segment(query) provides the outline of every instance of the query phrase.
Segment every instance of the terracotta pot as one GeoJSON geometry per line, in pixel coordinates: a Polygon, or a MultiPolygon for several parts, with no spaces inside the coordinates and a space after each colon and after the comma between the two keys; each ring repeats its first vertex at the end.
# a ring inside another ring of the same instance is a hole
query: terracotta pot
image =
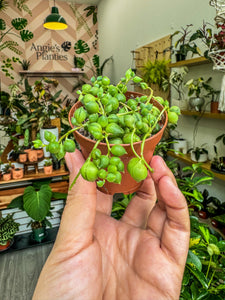
{"type": "Polygon", "coordinates": [[[27,153],[23,153],[19,154],[19,162],[23,163],[27,161],[27,153]]]}
{"type": "Polygon", "coordinates": [[[32,149],[30,148],[26,149],[24,149],[24,152],[28,154],[32,149]]]}
{"type": "MultiPolygon", "coordinates": [[[[131,148],[130,144],[121,144],[125,149],[127,153],[121,157],[122,160],[125,166],[125,171],[122,175],[122,179],[121,184],[110,183],[106,181],[105,185],[101,188],[97,188],[101,191],[107,194],[111,194],[120,193],[129,194],[134,192],[138,190],[142,183],[143,182],[136,182],[130,175],[127,170],[127,165],[131,158],[135,157],[131,148]]],[[[144,151],[144,157],[148,164],[151,160],[155,147],[159,142],[162,136],[167,124],[168,118],[166,113],[164,113],[163,118],[163,127],[158,133],[147,139],[145,144],[144,151]]],[[[74,132],[74,136],[76,140],[79,144],[83,155],[85,159],[88,157],[96,142],[84,136],[77,132],[74,132]]],[[[74,111],[82,105],[81,102],[76,102],[78,103],[74,104],[69,113],[69,121],[72,128],[71,118],[74,114],[74,111]]],[[[104,155],[108,153],[107,145],[104,143],[100,143],[98,147],[104,155]]],[[[136,92],[127,92],[126,95],[127,99],[132,98],[144,95],[136,92]]],[[[139,155],[141,151],[141,142],[134,143],[134,149],[139,155]]],[[[151,101],[160,111],[164,108],[158,102],[153,99],[151,101]]]]}
{"type": "Polygon", "coordinates": [[[24,172],[23,168],[15,168],[17,169],[12,169],[12,178],[15,179],[20,179],[24,177],[24,172]]]}
{"type": "Polygon", "coordinates": [[[39,159],[43,157],[44,156],[44,152],[42,147],[41,149],[36,149],[37,153],[37,158],[39,159]]]}
{"type": "Polygon", "coordinates": [[[8,241],[7,242],[5,245],[0,244],[0,251],[5,250],[10,246],[10,240],[8,241]]]}
{"type": "Polygon", "coordinates": [[[48,175],[51,174],[52,174],[53,168],[52,164],[51,166],[44,166],[44,173],[48,175]]]}
{"type": "Polygon", "coordinates": [[[37,151],[33,149],[31,149],[28,153],[28,160],[31,162],[36,162],[38,159],[37,155],[37,151]]]}
{"type": "Polygon", "coordinates": [[[6,173],[4,174],[3,175],[3,179],[4,181],[8,181],[11,180],[11,173],[6,173]]]}
{"type": "Polygon", "coordinates": [[[211,113],[219,113],[219,112],[218,108],[219,104],[218,102],[211,102],[211,106],[210,104],[211,109],[211,113]]]}

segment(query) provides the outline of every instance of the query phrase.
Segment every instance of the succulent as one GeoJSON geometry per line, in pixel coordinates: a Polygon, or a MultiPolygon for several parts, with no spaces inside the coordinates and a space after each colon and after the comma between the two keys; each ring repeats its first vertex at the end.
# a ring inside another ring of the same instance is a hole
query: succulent
{"type": "Polygon", "coordinates": [[[40,139],[33,141],[35,148],[46,147],[49,152],[53,154],[59,159],[63,158],[66,152],[74,152],[76,147],[74,140],[68,137],[76,130],[81,134],[95,141],[94,146],[89,156],[79,172],[85,180],[97,182],[98,187],[102,187],[106,181],[120,184],[124,168],[124,164],[120,157],[127,153],[122,144],[129,144],[135,156],[129,161],[127,169],[131,176],[138,182],[144,180],[147,176],[148,170],[153,171],[145,159],[143,153],[144,146],[147,139],[161,130],[163,125],[163,119],[167,112],[169,123],[173,124],[177,123],[180,112],[179,108],[174,106],[170,108],[168,101],[161,98],[153,96],[153,90],[139,77],[129,68],[123,77],[117,85],[111,84],[110,79],[106,76],[91,77],[91,84],[87,83],[83,85],[81,90],[77,91],[79,95],[80,107],[76,109],[70,121],[74,128],[68,131],[57,141],[55,135],[48,131],[45,132],[45,138],[49,144],[45,146],[40,139]],[[131,82],[140,85],[142,89],[148,91],[149,95],[141,95],[137,97],[126,97],[127,89],[127,84],[131,82]],[[106,143],[108,152],[105,156],[98,147],[101,142],[106,143]],[[137,154],[134,148],[134,143],[141,141],[141,154],[137,154]],[[152,98],[159,102],[159,106],[161,110],[152,103],[152,98]]]}

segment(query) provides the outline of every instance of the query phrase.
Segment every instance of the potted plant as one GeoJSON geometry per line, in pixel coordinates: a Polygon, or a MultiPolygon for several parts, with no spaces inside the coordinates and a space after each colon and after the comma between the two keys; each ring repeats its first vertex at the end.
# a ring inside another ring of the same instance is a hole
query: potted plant
{"type": "Polygon", "coordinates": [[[37,181],[39,182],[34,182],[32,186],[26,187],[23,194],[13,199],[7,208],[18,208],[21,210],[26,212],[28,216],[33,220],[26,226],[31,226],[32,230],[32,238],[37,242],[42,242],[46,235],[46,228],[47,226],[51,227],[51,224],[47,218],[52,216],[51,209],[51,199],[66,199],[67,194],[62,193],[58,193],[52,192],[50,185],[50,181],[37,181]]]}
{"type": "Polygon", "coordinates": [[[214,64],[214,69],[219,70],[224,70],[224,64],[225,50],[224,52],[225,44],[225,26],[224,22],[219,22],[221,23],[216,23],[216,25],[218,32],[216,33],[214,33],[212,40],[210,49],[209,54],[209,56],[212,60],[214,64]]]}
{"type": "Polygon", "coordinates": [[[187,110],[188,107],[188,103],[186,99],[185,98],[184,83],[184,79],[186,75],[188,72],[188,68],[186,67],[181,67],[180,69],[174,70],[170,73],[169,79],[164,79],[163,82],[163,87],[164,91],[168,90],[169,87],[172,87],[176,92],[178,96],[176,99],[172,98],[171,101],[171,105],[175,105],[179,107],[180,109],[187,110]]]}
{"type": "Polygon", "coordinates": [[[12,180],[11,179],[11,163],[6,163],[8,164],[4,164],[4,166],[2,170],[3,174],[3,180],[6,181],[12,180]]]}
{"type": "Polygon", "coordinates": [[[19,229],[19,223],[15,222],[13,218],[13,214],[8,214],[4,217],[1,217],[0,220],[0,251],[6,250],[10,245],[12,242],[14,236],[19,229]]]}
{"type": "Polygon", "coordinates": [[[12,173],[12,179],[22,179],[24,176],[24,170],[23,168],[15,167],[12,163],[11,175],[12,173]]]}
{"type": "Polygon", "coordinates": [[[188,149],[188,151],[186,152],[190,153],[191,157],[191,160],[197,162],[206,162],[208,159],[208,151],[207,149],[203,147],[203,145],[200,147],[196,147],[188,149]]]}
{"type": "Polygon", "coordinates": [[[21,63],[22,69],[24,70],[28,70],[30,66],[30,61],[25,59],[23,59],[21,63]]]}
{"type": "Polygon", "coordinates": [[[177,136],[174,136],[174,133],[172,136],[173,143],[173,147],[175,154],[181,154],[179,153],[187,154],[187,140],[181,137],[181,134],[178,133],[177,136]]]}
{"type": "Polygon", "coordinates": [[[197,40],[199,40],[202,42],[202,46],[204,46],[203,54],[199,47],[198,49],[199,55],[202,55],[207,59],[211,61],[211,59],[209,56],[209,52],[212,45],[213,33],[213,27],[210,23],[206,22],[203,19],[203,25],[194,32],[190,38],[190,42],[197,40]]]}
{"type": "Polygon", "coordinates": [[[158,86],[159,90],[162,90],[167,91],[168,89],[168,85],[166,90],[165,84],[163,87],[163,81],[169,79],[169,67],[168,67],[170,60],[161,59],[163,60],[161,60],[157,59],[154,61],[148,60],[141,69],[142,77],[145,82],[154,89],[154,85],[158,86]]]}
{"type": "Polygon", "coordinates": [[[52,159],[46,159],[44,162],[44,173],[48,175],[52,173],[53,169],[53,164],[52,159]]]}
{"type": "Polygon", "coordinates": [[[212,91],[212,87],[209,84],[212,78],[210,77],[206,80],[205,81],[203,77],[200,77],[196,79],[191,79],[186,82],[185,84],[188,88],[189,103],[189,104],[191,108],[196,110],[197,111],[201,111],[203,106],[205,102],[205,100],[202,94],[205,90],[207,93],[212,91]]]}
{"type": "MultiPolygon", "coordinates": [[[[67,132],[56,141],[55,136],[47,131],[45,138],[49,143],[47,149],[59,159],[63,158],[66,152],[73,152],[75,149],[75,142],[68,136],[73,133],[81,148],[86,161],[80,170],[78,175],[82,175],[85,180],[92,181],[96,181],[98,188],[107,193],[113,193],[121,191],[128,193],[135,191],[146,177],[150,169],[149,162],[153,154],[155,146],[160,140],[163,132],[167,124],[167,116],[170,123],[176,123],[178,119],[179,108],[175,107],[169,108],[168,101],[161,100],[162,104],[154,99],[152,89],[129,69],[119,83],[115,86],[110,83],[110,79],[105,76],[91,79],[91,84],[86,84],[82,86],[82,90],[78,91],[79,96],[79,100],[71,109],[69,115],[69,119],[72,129],[67,132]],[[127,92],[127,84],[131,81],[139,83],[142,88],[151,90],[149,96],[133,92],[127,92]],[[84,136],[86,131],[89,136],[84,136]],[[131,182],[133,186],[128,186],[131,182]],[[116,185],[122,183],[119,187],[116,185]]],[[[33,142],[35,147],[46,146],[39,139],[33,142]]]]}
{"type": "Polygon", "coordinates": [[[52,162],[53,170],[59,170],[61,166],[61,160],[57,158],[54,154],[51,154],[52,162]]]}
{"type": "MultiPolygon", "coordinates": [[[[218,172],[224,174],[225,172],[225,156],[219,156],[218,153],[217,148],[214,144],[214,151],[216,155],[213,160],[211,164],[211,169],[216,172],[218,172]]],[[[220,134],[216,139],[215,143],[222,141],[223,145],[225,145],[225,134],[220,134]]]]}
{"type": "Polygon", "coordinates": [[[179,37],[174,44],[176,59],[176,61],[180,61],[185,60],[188,53],[188,52],[192,52],[192,55],[198,53],[196,44],[192,41],[190,41],[190,36],[191,32],[190,28],[194,25],[193,24],[189,24],[185,26],[187,27],[181,27],[181,30],[178,30],[173,33],[171,37],[172,38],[174,38],[174,36],[179,35],[179,37]]]}

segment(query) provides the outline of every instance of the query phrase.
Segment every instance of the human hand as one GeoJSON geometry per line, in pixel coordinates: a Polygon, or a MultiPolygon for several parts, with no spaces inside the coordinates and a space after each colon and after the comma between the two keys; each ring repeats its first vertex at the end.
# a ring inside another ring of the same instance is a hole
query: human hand
{"type": "MultiPolygon", "coordinates": [[[[150,300],[179,299],[181,285],[189,244],[189,216],[185,198],[177,187],[175,179],[163,160],[158,156],[154,156],[150,164],[155,172],[148,176],[140,189],[132,199],[120,221],[114,219],[110,216],[112,204],[112,197],[97,191],[95,183],[85,181],[81,176],[69,192],[56,241],[40,275],[32,300],[65,300],[69,299],[94,300],[104,299],[109,300],[150,300]]],[[[85,160],[77,149],[75,153],[65,155],[70,172],[71,182],[85,160]]]]}

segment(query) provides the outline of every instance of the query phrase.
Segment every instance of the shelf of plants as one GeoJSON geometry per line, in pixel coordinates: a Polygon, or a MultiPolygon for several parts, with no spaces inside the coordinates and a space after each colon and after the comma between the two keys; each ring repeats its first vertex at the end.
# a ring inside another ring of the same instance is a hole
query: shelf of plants
{"type": "Polygon", "coordinates": [[[173,63],[169,64],[169,67],[172,68],[180,67],[185,66],[195,66],[197,65],[208,64],[212,62],[204,57],[197,57],[195,58],[180,61],[173,63]]]}
{"type": "Polygon", "coordinates": [[[189,110],[185,111],[187,110],[182,110],[181,113],[182,115],[193,116],[202,116],[203,118],[220,119],[225,120],[225,113],[219,113],[203,112],[205,113],[194,111],[189,110]]]}
{"type": "Polygon", "coordinates": [[[62,168],[58,170],[52,170],[54,171],[50,174],[44,174],[44,172],[41,168],[37,174],[32,171],[28,171],[28,174],[25,174],[23,178],[14,180],[12,179],[9,181],[0,180],[0,185],[5,184],[15,183],[18,182],[32,180],[38,180],[46,178],[62,176],[70,175],[68,174],[70,173],[63,168],[62,168]]]}
{"type": "MultiPolygon", "coordinates": [[[[192,164],[195,162],[193,162],[188,154],[184,154],[180,155],[173,153],[175,152],[169,151],[168,150],[168,155],[178,159],[188,164],[192,164]]],[[[224,181],[225,181],[225,175],[223,174],[217,173],[212,171],[210,167],[211,166],[211,162],[210,161],[206,161],[208,162],[202,163],[202,168],[204,169],[212,172],[216,178],[218,178],[224,181]]]]}

